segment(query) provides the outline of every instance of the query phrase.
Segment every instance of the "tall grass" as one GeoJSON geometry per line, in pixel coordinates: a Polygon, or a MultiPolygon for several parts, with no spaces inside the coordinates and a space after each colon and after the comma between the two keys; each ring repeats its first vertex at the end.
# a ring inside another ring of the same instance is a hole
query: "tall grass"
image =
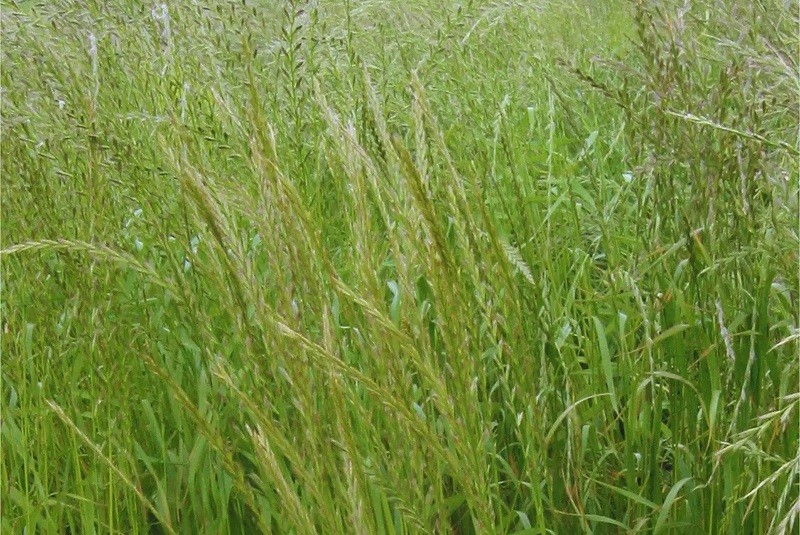
{"type": "Polygon", "coordinates": [[[2,382],[1,529],[10,533],[726,533],[793,533],[798,527],[798,160],[797,9],[792,2],[463,2],[245,2],[224,3],[10,2],[2,7],[2,382]]]}

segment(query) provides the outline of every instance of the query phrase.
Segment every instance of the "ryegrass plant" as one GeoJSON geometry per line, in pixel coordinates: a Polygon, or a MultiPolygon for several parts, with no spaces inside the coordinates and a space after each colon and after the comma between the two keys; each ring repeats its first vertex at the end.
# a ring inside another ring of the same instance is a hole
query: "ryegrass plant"
{"type": "Polygon", "coordinates": [[[6,2],[2,8],[2,387],[0,529],[12,533],[725,533],[793,533],[798,527],[798,283],[797,8],[790,2],[423,2],[168,2],[64,2],[6,2]]]}

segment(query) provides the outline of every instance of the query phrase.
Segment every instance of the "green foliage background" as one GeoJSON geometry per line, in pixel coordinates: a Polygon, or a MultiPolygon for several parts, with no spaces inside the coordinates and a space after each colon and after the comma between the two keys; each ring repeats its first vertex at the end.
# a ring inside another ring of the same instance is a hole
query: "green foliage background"
{"type": "Polygon", "coordinates": [[[2,144],[2,402],[0,480],[3,533],[454,533],[794,533],[800,508],[798,493],[798,4],[791,1],[508,1],[130,2],[117,0],[2,3],[2,144]]]}

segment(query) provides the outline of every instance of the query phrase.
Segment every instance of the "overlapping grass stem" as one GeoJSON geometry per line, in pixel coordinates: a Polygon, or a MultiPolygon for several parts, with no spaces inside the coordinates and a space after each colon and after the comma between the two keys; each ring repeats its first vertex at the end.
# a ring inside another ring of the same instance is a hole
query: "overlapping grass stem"
{"type": "Polygon", "coordinates": [[[403,534],[568,533],[795,533],[800,525],[798,200],[798,6],[780,0],[736,1],[348,2],[63,2],[10,1],[3,5],[0,99],[2,386],[0,390],[0,531],[11,533],[403,534]]]}

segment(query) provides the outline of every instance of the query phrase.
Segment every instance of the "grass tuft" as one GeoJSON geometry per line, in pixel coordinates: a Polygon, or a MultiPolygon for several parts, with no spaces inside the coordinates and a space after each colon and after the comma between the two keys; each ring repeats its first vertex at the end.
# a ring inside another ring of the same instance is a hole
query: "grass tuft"
{"type": "Polygon", "coordinates": [[[800,510],[798,263],[798,19],[795,5],[783,1],[435,2],[257,2],[145,4],[65,0],[57,3],[7,2],[2,9],[3,69],[0,73],[1,284],[0,531],[12,533],[248,534],[255,533],[686,533],[794,533],[800,510]]]}

